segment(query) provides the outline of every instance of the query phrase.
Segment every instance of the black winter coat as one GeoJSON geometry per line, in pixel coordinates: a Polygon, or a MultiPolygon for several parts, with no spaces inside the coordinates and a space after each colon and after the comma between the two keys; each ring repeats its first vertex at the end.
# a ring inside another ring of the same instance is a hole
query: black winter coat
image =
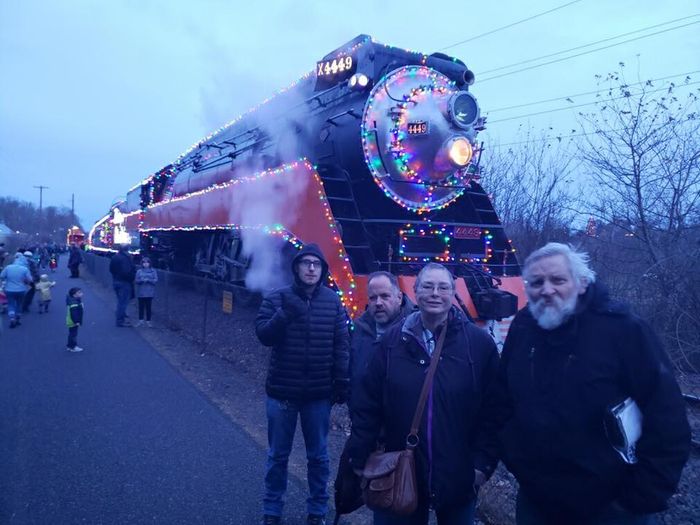
{"type": "Polygon", "coordinates": [[[71,247],[69,251],[69,257],[67,265],[69,267],[74,266],[78,266],[83,261],[83,257],[81,251],[76,247],[71,247]]]}
{"type": "Polygon", "coordinates": [[[349,341],[348,318],[337,294],[327,287],[319,285],[309,300],[298,284],[275,291],[264,299],[256,319],[256,334],[263,344],[272,348],[266,383],[266,393],[273,398],[283,400],[306,401],[333,398],[334,389],[341,389],[347,396],[348,383],[349,341]],[[289,301],[292,293],[303,300],[307,309],[302,315],[292,318],[283,310],[285,301],[289,301]]]}
{"type": "MultiPolygon", "coordinates": [[[[495,344],[487,333],[470,322],[454,307],[450,313],[445,341],[419,431],[419,444],[416,450],[416,464],[420,503],[431,502],[437,510],[465,504],[474,498],[474,468],[480,469],[489,477],[497,463],[481,452],[490,438],[485,431],[491,425],[485,424],[490,415],[484,412],[484,399],[496,376],[499,359],[495,344]]],[[[369,454],[374,451],[380,432],[383,428],[386,451],[403,450],[430,361],[424,346],[419,312],[414,312],[400,325],[392,327],[380,340],[380,347],[373,357],[353,407],[352,433],[348,445],[353,468],[362,468],[369,454]]]]}
{"type": "MultiPolygon", "coordinates": [[[[351,385],[350,408],[352,404],[352,392],[357,391],[369,365],[370,359],[379,346],[379,341],[377,337],[376,323],[372,315],[367,311],[355,321],[351,338],[350,357],[350,369],[351,385]]],[[[404,293],[401,308],[398,317],[385,329],[388,330],[396,324],[402,324],[404,319],[410,314],[414,312],[417,307],[404,293]]]]}
{"type": "Polygon", "coordinates": [[[121,252],[119,252],[111,258],[109,269],[114,281],[120,281],[129,283],[133,283],[135,278],[136,270],[135,266],[132,261],[130,256],[121,252]]]}
{"type": "Polygon", "coordinates": [[[666,354],[648,325],[608,299],[607,294],[598,285],[591,285],[579,302],[578,311],[561,327],[548,331],[539,328],[528,309],[520,310],[512,324],[503,351],[494,401],[501,406],[493,408],[506,424],[499,433],[504,463],[519,481],[521,490],[557,523],[573,523],[576,518],[585,519],[615,500],[634,513],[653,513],[663,510],[677,486],[683,466],[688,457],[690,437],[684,404],[666,354]],[[643,414],[642,436],[637,444],[638,464],[628,465],[611,446],[605,434],[604,421],[607,410],[630,396],[637,402],[643,414]]]}

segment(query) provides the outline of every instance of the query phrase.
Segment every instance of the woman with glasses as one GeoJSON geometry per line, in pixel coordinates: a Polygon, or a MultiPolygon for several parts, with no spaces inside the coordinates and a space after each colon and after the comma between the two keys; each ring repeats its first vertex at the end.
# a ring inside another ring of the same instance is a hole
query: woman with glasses
{"type": "Polygon", "coordinates": [[[428,525],[430,508],[434,509],[439,525],[469,525],[473,523],[476,497],[479,487],[492,474],[497,462],[494,454],[489,452],[491,426],[483,410],[486,393],[496,375],[498,356],[495,344],[487,333],[470,322],[463,313],[452,304],[455,297],[455,279],[444,266],[431,262],[421,270],[414,284],[418,310],[385,333],[372,359],[358,393],[352,423],[352,433],[349,445],[351,462],[356,472],[361,472],[369,455],[376,449],[381,433],[382,445],[387,452],[404,449],[427,370],[442,331],[446,330],[438,364],[419,428],[416,455],[416,470],[419,498],[418,509],[410,516],[397,516],[380,510],[374,513],[374,525],[428,525]]]}

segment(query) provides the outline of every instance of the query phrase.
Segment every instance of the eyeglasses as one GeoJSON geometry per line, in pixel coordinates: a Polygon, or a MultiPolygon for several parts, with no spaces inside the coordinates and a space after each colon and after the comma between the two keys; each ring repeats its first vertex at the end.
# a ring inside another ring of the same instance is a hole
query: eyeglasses
{"type": "Polygon", "coordinates": [[[299,262],[299,266],[304,269],[310,269],[313,265],[313,267],[320,268],[322,264],[320,260],[308,260],[304,259],[299,262]]]}
{"type": "Polygon", "coordinates": [[[418,288],[419,291],[423,293],[433,293],[433,291],[437,289],[437,293],[440,295],[447,295],[452,293],[453,289],[450,285],[444,284],[439,284],[435,285],[428,283],[421,283],[418,288]]]}

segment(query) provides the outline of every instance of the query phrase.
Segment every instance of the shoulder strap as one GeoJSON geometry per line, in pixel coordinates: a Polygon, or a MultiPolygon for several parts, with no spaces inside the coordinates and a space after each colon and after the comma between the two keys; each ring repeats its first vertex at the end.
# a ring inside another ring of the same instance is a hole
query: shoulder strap
{"type": "Polygon", "coordinates": [[[447,322],[443,326],[434,351],[432,352],[431,360],[416,409],[411,426],[411,430],[406,439],[406,444],[407,448],[412,449],[416,447],[419,441],[418,434],[418,428],[420,424],[428,394],[431,388],[435,372],[439,361],[447,330],[447,322]]]}

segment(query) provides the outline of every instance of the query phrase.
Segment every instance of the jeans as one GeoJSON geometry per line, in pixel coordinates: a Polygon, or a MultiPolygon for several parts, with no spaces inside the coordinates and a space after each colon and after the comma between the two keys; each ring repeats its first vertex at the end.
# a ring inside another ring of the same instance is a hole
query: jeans
{"type": "MultiPolygon", "coordinates": [[[[476,505],[476,499],[462,506],[443,509],[436,511],[437,521],[438,525],[473,525],[476,505]]],[[[427,525],[429,521],[429,507],[426,505],[419,507],[411,516],[396,516],[389,513],[374,511],[374,525],[427,525]]]]}
{"type": "Polygon", "coordinates": [[[25,292],[6,292],[6,295],[8,303],[8,315],[11,320],[17,319],[20,317],[22,306],[24,300],[25,292]]]}
{"type": "Polygon", "coordinates": [[[309,490],[310,495],[307,501],[307,513],[325,516],[328,510],[328,500],[327,485],[330,471],[327,444],[331,404],[331,399],[303,402],[283,401],[268,397],[266,405],[268,422],[268,442],[269,446],[265,477],[264,514],[281,516],[284,503],[283,498],[287,487],[288,477],[287,465],[292,446],[298,418],[300,418],[302,431],[306,448],[309,490]]]}
{"type": "MultiPolygon", "coordinates": [[[[596,516],[585,522],[588,525],[655,525],[657,522],[653,514],[634,514],[615,504],[611,504],[606,507],[596,516]]],[[[544,517],[533,502],[524,495],[520,490],[517,495],[516,504],[516,525],[555,525],[553,521],[544,517]]]]}
{"type": "Polygon", "coordinates": [[[68,331],[69,330],[67,343],[67,347],[71,349],[75,348],[77,345],[78,326],[72,326],[74,327],[69,327],[68,331]]]}
{"type": "Polygon", "coordinates": [[[127,307],[132,295],[132,287],[131,283],[115,280],[113,283],[113,287],[117,297],[116,322],[118,325],[123,324],[125,320],[127,307]]]}

